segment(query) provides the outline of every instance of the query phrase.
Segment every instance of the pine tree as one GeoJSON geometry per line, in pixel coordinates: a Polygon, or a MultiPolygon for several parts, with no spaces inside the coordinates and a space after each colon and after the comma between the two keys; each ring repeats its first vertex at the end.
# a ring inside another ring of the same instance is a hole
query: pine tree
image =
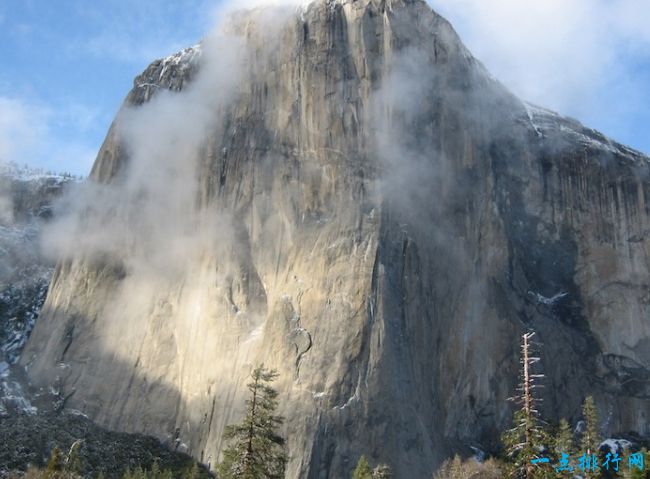
{"type": "Polygon", "coordinates": [[[570,425],[567,420],[563,418],[559,423],[557,433],[554,442],[554,448],[556,455],[560,456],[561,453],[572,454],[574,451],[573,434],[570,425]]]}
{"type": "Polygon", "coordinates": [[[592,396],[588,396],[584,401],[582,409],[585,428],[581,441],[581,447],[582,451],[588,454],[593,454],[598,452],[600,442],[600,438],[598,430],[599,415],[592,396]]]}
{"type": "Polygon", "coordinates": [[[481,463],[472,458],[464,461],[457,455],[452,459],[447,459],[433,476],[433,479],[503,479],[504,475],[502,465],[493,458],[481,463]]]}
{"type": "Polygon", "coordinates": [[[50,458],[49,458],[47,466],[47,472],[57,472],[63,470],[63,458],[60,450],[58,446],[54,446],[51,452],[50,458]]]}
{"type": "MultiPolygon", "coordinates": [[[[553,442],[553,451],[558,462],[563,456],[563,454],[566,454],[568,458],[574,457],[574,444],[573,433],[570,425],[565,418],[561,419],[555,436],[553,442]]],[[[558,477],[562,477],[569,478],[573,477],[573,472],[569,471],[560,471],[556,473],[558,477]]]]}
{"type": "Polygon", "coordinates": [[[171,470],[167,469],[166,469],[157,474],[159,475],[151,478],[152,479],[174,479],[174,477],[171,470]]]}
{"type": "Polygon", "coordinates": [[[254,369],[251,375],[252,381],[247,385],[251,396],[246,402],[246,415],[241,424],[227,426],[224,435],[224,439],[232,444],[223,451],[223,461],[218,465],[219,479],[283,479],[287,457],[284,451],[285,440],[277,432],[283,423],[283,417],[274,414],[278,404],[277,397],[279,393],[268,384],[277,378],[278,374],[273,370],[268,370],[261,365],[254,369]]]}
{"type": "Polygon", "coordinates": [[[535,334],[533,331],[522,336],[521,356],[521,377],[517,395],[512,399],[521,407],[514,413],[513,428],[505,432],[502,437],[506,462],[508,463],[508,477],[515,479],[534,479],[552,477],[550,467],[544,464],[533,464],[531,460],[540,457],[540,453],[544,448],[544,444],[548,442],[548,438],[542,427],[537,405],[540,400],[533,394],[538,385],[534,383],[536,379],[543,378],[543,374],[532,374],[532,365],[538,362],[540,358],[531,356],[531,340],[535,334]]]}
{"type": "Polygon", "coordinates": [[[143,468],[139,466],[132,471],[128,468],[123,478],[124,479],[146,479],[147,477],[147,473],[142,469],[143,468]]]}
{"type": "Polygon", "coordinates": [[[460,457],[457,453],[453,459],[449,459],[445,460],[436,473],[434,473],[433,479],[453,479],[462,478],[461,474],[463,473],[463,465],[460,457]]]}
{"type": "Polygon", "coordinates": [[[131,474],[131,479],[173,479],[173,473],[168,469],[162,470],[159,465],[158,460],[155,460],[152,465],[150,470],[144,470],[140,467],[137,468],[134,473],[131,474]]]}
{"type": "MultiPolygon", "coordinates": [[[[583,404],[582,410],[585,427],[580,443],[581,449],[580,454],[586,454],[590,457],[592,455],[598,455],[599,451],[600,438],[598,430],[599,414],[592,396],[587,396],[583,404]]],[[[589,470],[584,473],[586,478],[599,477],[599,472],[597,471],[589,470]]]]}
{"type": "MultiPolygon", "coordinates": [[[[630,467],[627,463],[622,469],[622,479],[647,479],[650,475],[650,470],[648,470],[648,466],[650,463],[650,455],[645,447],[638,452],[643,455],[643,462],[640,466],[634,465],[630,467]]],[[[633,452],[628,452],[631,454],[633,452]]]]}
{"type": "Polygon", "coordinates": [[[372,479],[372,471],[370,467],[369,463],[366,457],[362,455],[359,460],[355,469],[352,475],[352,479],[372,479]]]}
{"type": "Polygon", "coordinates": [[[197,463],[195,462],[191,468],[187,469],[187,470],[184,475],[184,479],[199,479],[201,476],[200,470],[197,463]]]}

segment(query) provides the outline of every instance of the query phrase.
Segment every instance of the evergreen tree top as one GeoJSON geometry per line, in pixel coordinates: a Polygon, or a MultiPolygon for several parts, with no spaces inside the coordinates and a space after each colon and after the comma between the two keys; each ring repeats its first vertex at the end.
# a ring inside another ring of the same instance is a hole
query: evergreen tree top
{"type": "Polygon", "coordinates": [[[352,479],[372,479],[372,471],[369,463],[366,457],[362,455],[359,460],[355,469],[353,472],[352,479]]]}
{"type": "Polygon", "coordinates": [[[250,395],[246,402],[246,414],[240,423],[227,426],[224,433],[224,437],[230,444],[223,452],[223,459],[218,468],[220,479],[283,479],[287,457],[284,451],[285,440],[278,432],[284,421],[283,417],[275,414],[278,403],[278,392],[268,384],[278,378],[276,370],[267,370],[262,364],[256,367],[251,374],[251,381],[247,385],[250,395]]]}

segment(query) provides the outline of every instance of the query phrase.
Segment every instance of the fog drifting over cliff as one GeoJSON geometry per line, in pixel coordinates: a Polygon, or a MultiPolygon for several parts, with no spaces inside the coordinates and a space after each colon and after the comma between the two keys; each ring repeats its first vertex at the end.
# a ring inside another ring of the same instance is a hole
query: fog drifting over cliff
{"type": "Polygon", "coordinates": [[[108,185],[89,181],[72,192],[61,210],[63,214],[48,230],[44,244],[48,252],[56,258],[105,257],[119,261],[131,273],[133,269],[151,267],[158,273],[165,272],[176,273],[189,256],[226,234],[221,219],[202,217],[196,207],[198,200],[198,155],[206,146],[206,139],[224,117],[227,105],[234,99],[248,55],[241,39],[226,33],[218,26],[193,53],[201,65],[194,80],[181,92],[157,91],[153,99],[142,106],[126,106],[116,120],[116,131],[129,157],[128,164],[116,179],[108,185]]]}

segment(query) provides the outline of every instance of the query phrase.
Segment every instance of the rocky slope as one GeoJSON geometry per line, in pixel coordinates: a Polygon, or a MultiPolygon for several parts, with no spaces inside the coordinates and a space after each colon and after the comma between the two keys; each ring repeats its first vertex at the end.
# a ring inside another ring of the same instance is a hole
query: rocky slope
{"type": "Polygon", "coordinates": [[[193,465],[191,458],[182,452],[187,447],[179,441],[163,444],[155,438],[134,434],[113,433],[100,428],[78,411],[62,409],[67,399],[56,389],[39,389],[31,387],[21,368],[16,363],[39,315],[56,265],[43,254],[41,239],[56,210],[63,195],[77,182],[77,178],[67,175],[48,173],[10,163],[0,163],[0,477],[8,477],[11,472],[23,471],[29,466],[44,466],[54,444],[67,451],[74,441],[84,440],[81,452],[84,474],[94,478],[100,471],[107,477],[120,477],[128,469],[140,466],[149,468],[155,459],[162,468],[169,468],[179,474],[193,465]]]}
{"type": "Polygon", "coordinates": [[[9,163],[0,163],[0,416],[7,414],[10,409],[34,413],[35,409],[25,397],[22,384],[11,373],[11,366],[16,363],[42,307],[55,265],[42,254],[40,242],[42,228],[52,217],[55,203],[74,180],[71,176],[47,173],[9,163]]]}
{"type": "MultiPolygon", "coordinates": [[[[187,455],[173,450],[174,444],[162,444],[156,438],[135,434],[120,433],[104,430],[77,412],[63,411],[56,413],[41,413],[30,415],[14,415],[0,420],[0,478],[14,477],[29,466],[36,467],[45,467],[55,445],[66,455],[74,443],[80,440],[80,467],[83,477],[96,478],[101,473],[104,477],[114,479],[121,478],[126,471],[138,468],[150,469],[156,461],[161,469],[173,471],[174,477],[181,477],[194,465],[194,461],[187,455]]],[[[200,477],[210,477],[202,468],[200,477]]]]}
{"type": "Polygon", "coordinates": [[[214,466],[225,425],[241,417],[248,372],[259,361],[277,369],[290,456],[287,478],[347,478],[360,453],[391,465],[398,477],[429,477],[435,466],[454,450],[492,449],[512,414],[509,403],[517,377],[519,334],[534,328],[542,341],[546,417],[578,419],[581,399],[593,393],[604,415],[603,431],[648,434],[650,359],[650,286],[648,225],[649,159],[570,119],[520,101],[493,79],[465,48],[450,25],[420,0],[320,0],[296,12],[245,11],[233,17],[228,30],[242,41],[218,39],[155,62],[138,78],[95,161],[87,206],[71,224],[76,240],[62,246],[63,260],[57,268],[42,313],[21,360],[36,385],[55,383],[73,406],[109,428],[180,438],[195,457],[214,466]]]}

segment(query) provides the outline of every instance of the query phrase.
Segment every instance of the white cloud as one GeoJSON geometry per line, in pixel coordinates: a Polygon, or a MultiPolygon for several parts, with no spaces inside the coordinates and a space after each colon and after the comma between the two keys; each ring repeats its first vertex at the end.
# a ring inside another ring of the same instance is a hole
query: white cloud
{"type": "Polygon", "coordinates": [[[4,97],[0,96],[0,161],[12,161],[21,165],[27,164],[54,171],[67,171],[76,174],[86,174],[89,170],[98,149],[75,136],[83,132],[86,127],[90,127],[96,116],[94,111],[82,105],[69,104],[57,110],[48,105],[37,104],[21,98],[4,97]]]}
{"type": "Polygon", "coordinates": [[[640,61],[650,65],[650,29],[647,22],[650,17],[650,3],[646,0],[494,0],[428,0],[434,9],[451,21],[469,48],[495,75],[517,94],[526,99],[582,119],[596,118],[604,114],[603,107],[620,122],[643,106],[648,94],[647,85],[637,81],[632,65],[640,61]]]}
{"type": "Polygon", "coordinates": [[[0,159],[8,161],[15,161],[21,163],[43,147],[48,132],[47,121],[49,114],[48,110],[41,107],[29,104],[21,100],[4,97],[0,97],[0,159]]]}

